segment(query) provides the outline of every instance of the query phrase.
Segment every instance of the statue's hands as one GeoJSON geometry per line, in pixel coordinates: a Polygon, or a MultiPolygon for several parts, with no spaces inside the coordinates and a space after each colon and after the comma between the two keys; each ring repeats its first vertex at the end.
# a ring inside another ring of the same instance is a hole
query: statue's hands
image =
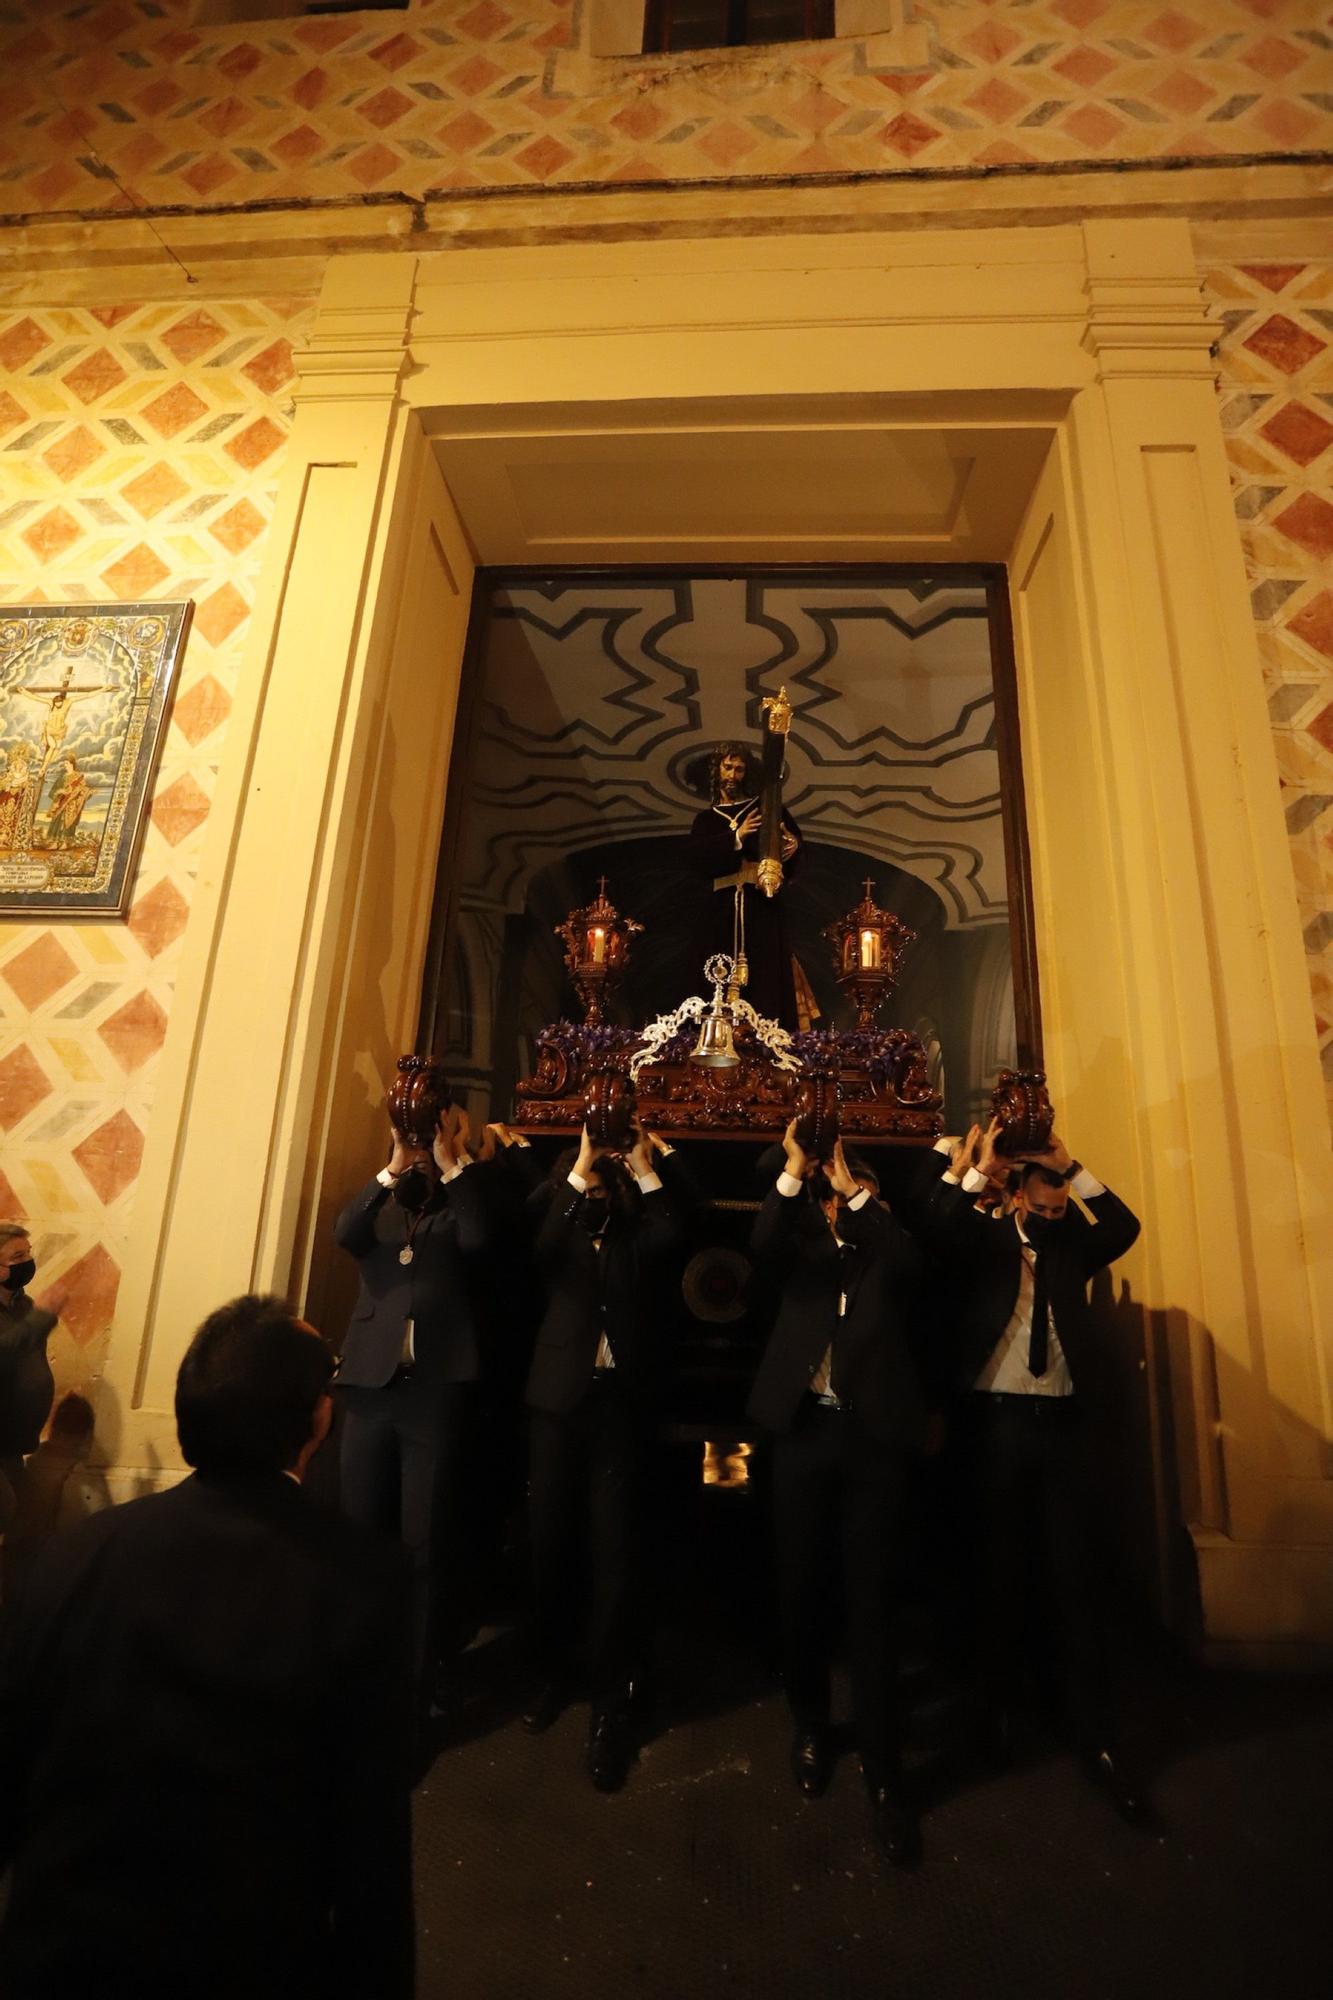
{"type": "Polygon", "coordinates": [[[793,857],[797,850],[799,843],[796,835],[784,826],[781,831],[780,845],[781,857],[784,861],[789,860],[793,857]]]}
{"type": "Polygon", "coordinates": [[[976,1163],[982,1136],[982,1128],[974,1123],[965,1138],[956,1142],[950,1155],[950,1170],[957,1179],[961,1180],[970,1167],[976,1163]]]}
{"type": "Polygon", "coordinates": [[[762,825],[762,811],[756,806],[751,809],[737,827],[736,834],[738,842],[751,835],[757,834],[760,830],[762,825]]]}
{"type": "Polygon", "coordinates": [[[783,1134],[783,1143],[786,1157],[785,1170],[793,1179],[804,1179],[811,1169],[811,1161],[796,1138],[797,1120],[794,1116],[783,1134]]]}
{"type": "Polygon", "coordinates": [[[595,1150],[585,1122],[581,1132],[579,1151],[572,1171],[585,1181],[592,1170],[595,1162],[595,1150]]]}
{"type": "Polygon", "coordinates": [[[837,1193],[848,1199],[860,1192],[858,1184],[853,1177],[846,1161],[842,1139],[835,1141],[832,1157],[827,1167],[828,1177],[831,1185],[837,1193]]]}

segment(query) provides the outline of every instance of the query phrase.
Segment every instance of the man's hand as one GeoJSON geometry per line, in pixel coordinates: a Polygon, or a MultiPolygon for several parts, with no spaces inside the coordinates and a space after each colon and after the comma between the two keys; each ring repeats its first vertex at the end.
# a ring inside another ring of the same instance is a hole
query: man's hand
{"type": "Polygon", "coordinates": [[[572,1171],[585,1181],[593,1169],[595,1161],[595,1150],[585,1122],[581,1132],[579,1151],[572,1171]]]}
{"type": "Polygon", "coordinates": [[[966,1136],[955,1143],[950,1156],[950,1170],[956,1179],[961,1180],[970,1167],[976,1163],[983,1132],[978,1124],[973,1124],[966,1136]]]}
{"type": "Polygon", "coordinates": [[[854,1179],[847,1164],[842,1141],[840,1137],[835,1144],[831,1160],[828,1165],[827,1170],[829,1181],[834,1190],[846,1199],[853,1197],[860,1191],[859,1185],[854,1179]]]}
{"type": "Polygon", "coordinates": [[[647,1135],[636,1117],[634,1128],[636,1136],[635,1141],[627,1156],[627,1162],[632,1173],[639,1179],[655,1171],[652,1154],[652,1148],[647,1135]]]}
{"type": "Polygon", "coordinates": [[[1020,1155],[1021,1159],[1032,1164],[1041,1166],[1063,1175],[1074,1163],[1073,1158],[1062,1141],[1052,1131],[1047,1149],[1040,1153],[1027,1153],[1020,1155]]]}
{"type": "Polygon", "coordinates": [[[981,1136],[976,1161],[977,1170],[988,1179],[999,1180],[1006,1176],[1011,1163],[999,1154],[998,1141],[1003,1129],[999,1117],[993,1117],[981,1136]]]}
{"type": "Polygon", "coordinates": [[[804,1180],[811,1169],[811,1162],[796,1138],[797,1119],[793,1117],[782,1137],[786,1156],[785,1169],[792,1178],[804,1180]]]}
{"type": "Polygon", "coordinates": [[[451,1112],[440,1115],[432,1148],[432,1153],[436,1164],[443,1175],[449,1173],[459,1164],[458,1153],[458,1122],[451,1112]]]}
{"type": "Polygon", "coordinates": [[[410,1168],[424,1164],[430,1156],[425,1149],[408,1141],[404,1135],[395,1128],[391,1128],[393,1135],[393,1146],[387,1170],[397,1178],[410,1168]]]}
{"type": "Polygon", "coordinates": [[[65,1280],[59,1280],[51,1284],[35,1302],[39,1309],[49,1312],[57,1318],[61,1316],[70,1296],[71,1288],[65,1280]]]}

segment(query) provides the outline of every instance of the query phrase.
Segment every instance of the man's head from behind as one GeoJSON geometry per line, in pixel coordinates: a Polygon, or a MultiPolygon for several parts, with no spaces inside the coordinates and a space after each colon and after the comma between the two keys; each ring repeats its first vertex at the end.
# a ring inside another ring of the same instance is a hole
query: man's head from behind
{"type": "Polygon", "coordinates": [[[329,1387],[334,1361],[317,1333],[293,1314],[278,1297],[246,1295],[218,1308],[198,1329],[182,1361],[177,1380],[175,1405],[179,1439],[185,1460],[203,1474],[263,1470],[300,1475],[329,1430],[332,1409],[329,1387]]]}

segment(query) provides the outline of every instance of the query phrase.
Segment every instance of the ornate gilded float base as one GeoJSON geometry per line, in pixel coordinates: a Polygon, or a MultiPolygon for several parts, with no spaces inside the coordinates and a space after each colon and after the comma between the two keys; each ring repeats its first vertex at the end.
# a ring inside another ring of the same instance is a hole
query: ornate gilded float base
{"type": "MultiPolygon", "coordinates": [[[[690,1062],[691,1036],[681,1035],[663,1049],[658,1060],[639,1069],[637,1080],[638,1111],[645,1125],[667,1138],[765,1139],[779,1137],[796,1110],[796,1092],[803,1078],[833,1076],[839,1087],[839,1126],[846,1138],[930,1144],[943,1130],[942,1099],[930,1086],[925,1053],[920,1040],[903,1029],[798,1034],[792,1044],[803,1065],[797,1074],[779,1069],[768,1050],[746,1030],[736,1032],[737,1067],[708,1070],[690,1062]]],[[[640,1030],[560,1022],[540,1031],[537,1072],[517,1085],[515,1126],[528,1134],[576,1135],[583,1121],[585,1096],[591,1076],[610,1070],[627,1071],[630,1056],[643,1039],[640,1030]]]]}

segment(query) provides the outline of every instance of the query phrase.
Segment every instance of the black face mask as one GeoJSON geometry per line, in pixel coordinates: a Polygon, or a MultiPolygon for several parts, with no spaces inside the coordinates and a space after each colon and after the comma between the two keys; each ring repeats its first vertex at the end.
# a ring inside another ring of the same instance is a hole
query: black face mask
{"type": "Polygon", "coordinates": [[[1027,1213],[1022,1217],[1023,1230],[1034,1248],[1040,1248],[1054,1239],[1064,1229],[1064,1219],[1027,1213]]]}
{"type": "Polygon", "coordinates": [[[394,1198],[404,1208],[413,1212],[422,1210],[431,1196],[434,1183],[427,1171],[420,1167],[409,1167],[397,1180],[393,1189],[394,1198]]]}
{"type": "Polygon", "coordinates": [[[30,1259],[10,1264],[5,1282],[7,1289],[14,1291],[23,1289],[31,1282],[35,1275],[36,1269],[35,1260],[30,1259]]]}
{"type": "Polygon", "coordinates": [[[580,1226],[590,1235],[597,1235],[606,1224],[609,1214],[609,1202],[605,1196],[586,1196],[582,1205],[578,1219],[580,1226]]]}

